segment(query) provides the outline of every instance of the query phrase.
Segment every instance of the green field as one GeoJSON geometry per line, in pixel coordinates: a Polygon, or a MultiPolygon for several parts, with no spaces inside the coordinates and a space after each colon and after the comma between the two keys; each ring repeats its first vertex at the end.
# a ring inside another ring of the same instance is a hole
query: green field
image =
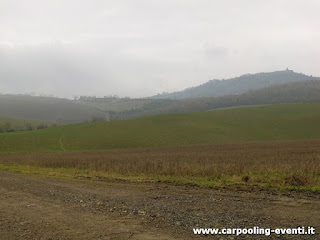
{"type": "Polygon", "coordinates": [[[263,106],[228,109],[196,113],[170,114],[147,117],[137,119],[97,123],[75,124],[34,131],[9,133],[0,133],[0,152],[26,152],[49,151],[71,151],[92,150],[162,146],[172,146],[196,144],[242,142],[251,141],[291,140],[300,139],[315,139],[320,138],[320,103],[309,103],[305,104],[286,104],[263,106]]]}

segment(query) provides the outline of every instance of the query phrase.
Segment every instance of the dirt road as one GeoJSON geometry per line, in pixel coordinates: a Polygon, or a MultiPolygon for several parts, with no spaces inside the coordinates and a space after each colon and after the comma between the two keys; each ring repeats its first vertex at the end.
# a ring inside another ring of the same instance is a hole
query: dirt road
{"type": "MultiPolygon", "coordinates": [[[[258,226],[271,228],[284,227],[312,226],[316,228],[316,236],[280,236],[274,235],[267,237],[251,235],[251,239],[320,239],[320,198],[319,194],[295,193],[272,194],[265,192],[257,192],[251,193],[216,190],[191,186],[177,186],[160,183],[156,184],[146,183],[134,183],[122,181],[106,180],[99,182],[85,181],[85,182],[19,175],[0,170],[0,239],[128,239],[190,239],[201,238],[194,235],[192,229],[196,227],[236,227],[241,228],[258,226]]],[[[239,239],[239,237],[231,236],[207,236],[208,239],[239,239]]],[[[248,234],[245,239],[250,238],[248,234]]]]}

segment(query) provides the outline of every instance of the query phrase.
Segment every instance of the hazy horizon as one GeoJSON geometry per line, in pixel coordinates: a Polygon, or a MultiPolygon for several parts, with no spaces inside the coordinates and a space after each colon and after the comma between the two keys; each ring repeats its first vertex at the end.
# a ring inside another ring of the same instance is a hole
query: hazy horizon
{"type": "Polygon", "coordinates": [[[207,0],[195,1],[181,0],[161,1],[139,0],[135,1],[123,0],[117,1],[89,0],[42,1],[38,0],[26,1],[0,0],[0,93],[33,93],[70,98],[81,95],[114,95],[134,97],[147,97],[158,93],[177,91],[204,83],[212,79],[223,79],[235,77],[248,73],[267,72],[289,69],[309,75],[320,76],[319,64],[320,60],[320,17],[318,13],[320,9],[320,2],[315,0],[306,2],[285,0],[281,1],[272,0],[267,2],[227,0],[219,3],[207,0]]]}

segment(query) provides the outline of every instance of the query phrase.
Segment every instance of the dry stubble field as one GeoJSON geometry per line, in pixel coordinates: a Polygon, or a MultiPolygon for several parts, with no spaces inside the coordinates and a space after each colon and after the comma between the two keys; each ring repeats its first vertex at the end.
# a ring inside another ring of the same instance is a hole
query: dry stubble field
{"type": "Polygon", "coordinates": [[[200,145],[173,147],[142,148],[115,150],[54,153],[6,153],[0,154],[0,165],[2,169],[7,169],[18,172],[33,173],[45,175],[72,177],[84,177],[93,179],[112,178],[142,181],[162,181],[213,187],[233,187],[249,188],[253,187],[265,189],[294,189],[320,191],[320,140],[300,140],[298,141],[284,141],[226,144],[200,145]]]}
{"type": "MultiPolygon", "coordinates": [[[[278,227],[312,226],[316,228],[316,236],[304,236],[299,239],[315,239],[319,238],[320,208],[319,180],[320,172],[320,140],[306,140],[304,141],[289,141],[224,144],[118,150],[56,153],[8,153],[0,154],[0,229],[5,239],[190,239],[199,238],[191,231],[195,227],[278,227]],[[25,173],[29,176],[9,172],[25,173]]],[[[208,236],[213,239],[297,239],[298,236],[266,236],[218,237],[208,236]]]]}

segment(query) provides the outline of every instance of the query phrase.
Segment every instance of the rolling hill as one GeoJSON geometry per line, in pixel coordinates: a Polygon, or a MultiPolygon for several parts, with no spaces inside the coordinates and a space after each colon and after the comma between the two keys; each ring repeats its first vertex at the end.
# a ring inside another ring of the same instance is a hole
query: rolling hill
{"type": "Polygon", "coordinates": [[[68,124],[96,121],[102,121],[128,119],[152,115],[168,113],[193,112],[204,111],[220,108],[248,105],[307,102],[313,102],[320,101],[320,82],[317,78],[294,72],[290,70],[267,73],[248,74],[232,79],[222,81],[214,80],[198,87],[174,94],[181,97],[169,97],[164,99],[152,98],[131,99],[129,98],[107,97],[100,98],[83,96],[73,100],[50,97],[39,97],[23,95],[0,95],[0,115],[15,118],[55,122],[59,124],[68,124]],[[210,97],[198,97],[200,96],[212,96],[210,97]]]}
{"type": "Polygon", "coordinates": [[[92,118],[99,118],[104,119],[105,113],[91,106],[83,105],[67,99],[56,98],[52,97],[39,97],[24,95],[0,95],[0,115],[16,118],[34,120],[49,121],[63,124],[78,123],[92,120],[92,118]]]}
{"type": "Polygon", "coordinates": [[[181,91],[170,93],[159,94],[150,98],[157,99],[183,99],[192,98],[213,97],[217,97],[226,95],[230,95],[241,94],[251,90],[261,89],[262,88],[277,84],[281,84],[307,80],[319,80],[320,78],[318,78],[295,72],[288,69],[284,71],[279,71],[263,73],[251,74],[246,74],[239,77],[223,80],[212,80],[205,83],[199,86],[194,87],[186,89],[183,91],[181,91]]]}
{"type": "Polygon", "coordinates": [[[168,113],[196,112],[205,111],[223,108],[253,105],[264,105],[269,104],[315,102],[320,102],[320,80],[307,80],[303,81],[270,86],[265,88],[251,91],[238,95],[233,95],[217,97],[188,99],[174,100],[168,99],[154,100],[154,101],[144,105],[141,109],[135,109],[111,114],[111,119],[127,119],[145,116],[168,113]]]}
{"type": "Polygon", "coordinates": [[[308,103],[304,104],[285,104],[228,109],[195,113],[171,114],[153,116],[128,120],[105,122],[67,125],[59,127],[27,132],[5,133],[0,134],[0,152],[23,152],[46,151],[71,151],[94,150],[162,146],[170,146],[213,143],[225,143],[249,141],[287,140],[302,139],[315,139],[320,138],[320,103],[308,103]]]}

